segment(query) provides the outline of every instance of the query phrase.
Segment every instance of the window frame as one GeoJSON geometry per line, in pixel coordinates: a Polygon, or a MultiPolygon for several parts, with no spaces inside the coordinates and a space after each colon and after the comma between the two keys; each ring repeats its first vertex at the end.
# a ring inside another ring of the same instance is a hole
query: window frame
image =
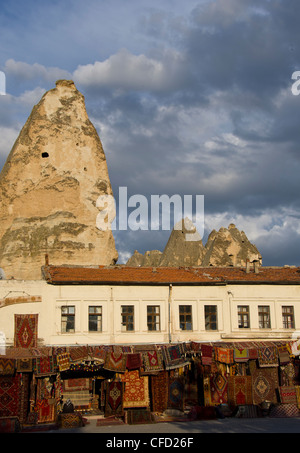
{"type": "Polygon", "coordinates": [[[64,333],[75,333],[75,321],[76,309],[75,305],[62,305],[61,308],[61,332],[64,333]],[[68,323],[71,323],[73,327],[72,328],[68,327],[68,323]],[[71,310],[72,311],[74,312],[72,314],[71,310]],[[65,313],[63,312],[66,311],[65,313]]]}
{"type": "Polygon", "coordinates": [[[103,329],[103,307],[100,305],[89,305],[88,308],[88,331],[92,333],[101,333],[103,329]],[[97,319],[93,322],[95,322],[97,326],[96,330],[92,329],[91,328],[91,317],[95,317],[97,319]],[[92,312],[89,310],[97,310],[95,309],[100,309],[100,311],[99,312],[95,311],[96,312],[92,312]]]}
{"type": "Polygon", "coordinates": [[[241,329],[250,329],[250,306],[248,305],[239,305],[237,306],[238,322],[238,328],[241,329]]]}
{"type": "Polygon", "coordinates": [[[258,321],[259,329],[271,329],[271,313],[270,306],[268,305],[258,305],[258,321]]]}
{"type": "Polygon", "coordinates": [[[161,331],[161,318],[160,311],[161,313],[160,307],[161,309],[160,305],[147,305],[147,328],[148,332],[156,332],[161,331]],[[150,311],[149,309],[155,309],[154,311],[150,311]],[[156,328],[149,328],[150,326],[154,327],[156,328]]]}
{"type": "Polygon", "coordinates": [[[185,305],[180,305],[178,306],[179,316],[179,327],[181,331],[192,331],[193,329],[193,320],[192,309],[192,305],[191,305],[183,304],[185,305]],[[188,325],[190,325],[190,328],[188,328],[188,325]],[[187,319],[190,318],[190,320],[187,319]]]}
{"type": "Polygon", "coordinates": [[[216,305],[205,305],[204,308],[205,331],[217,331],[218,329],[218,306],[216,305]],[[211,319],[215,316],[215,320],[211,319]],[[211,326],[215,325],[215,327],[211,326]]]}
{"type": "Polygon", "coordinates": [[[134,315],[135,315],[134,311],[135,306],[133,305],[121,305],[121,331],[124,332],[134,332],[134,327],[135,329],[134,322],[134,315]],[[131,307],[132,311],[128,310],[127,311],[125,310],[131,307]],[[132,329],[127,328],[131,325],[132,325],[132,329]],[[129,319],[131,316],[133,320],[129,321],[129,319]]]}
{"type": "Polygon", "coordinates": [[[295,317],[294,306],[290,305],[283,305],[282,308],[282,316],[283,328],[286,329],[295,329],[295,317]],[[292,311],[285,311],[286,308],[286,310],[290,309],[292,311]],[[287,319],[291,316],[291,320],[287,319]]]}

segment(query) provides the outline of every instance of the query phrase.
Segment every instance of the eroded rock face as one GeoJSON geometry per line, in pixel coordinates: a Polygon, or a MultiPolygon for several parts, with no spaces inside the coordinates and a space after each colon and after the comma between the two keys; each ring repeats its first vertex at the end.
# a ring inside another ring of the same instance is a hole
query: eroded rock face
{"type": "Polygon", "coordinates": [[[127,266],[136,267],[141,267],[139,266],[148,267],[155,267],[159,266],[162,256],[162,252],[158,250],[156,250],[146,251],[144,255],[140,253],[136,250],[134,253],[127,262],[126,264],[127,266]]]}
{"type": "Polygon", "coordinates": [[[172,231],[163,253],[156,251],[147,252],[143,255],[136,251],[127,262],[127,266],[159,266],[180,267],[178,266],[225,267],[231,266],[238,267],[245,267],[247,261],[252,262],[257,262],[260,266],[262,263],[262,257],[255,245],[250,242],[244,232],[237,229],[234,224],[230,224],[228,228],[221,227],[219,231],[213,230],[210,234],[204,248],[201,238],[191,220],[186,219],[179,222],[172,231]]]}
{"type": "Polygon", "coordinates": [[[160,262],[160,266],[199,266],[202,262],[204,254],[204,247],[200,236],[191,220],[186,217],[176,224],[170,235],[169,239],[163,252],[161,261],[160,262]]]}
{"type": "Polygon", "coordinates": [[[96,220],[99,210],[96,206],[97,198],[101,195],[112,193],[104,151],[99,137],[86,112],[84,97],[76,88],[72,81],[62,80],[56,82],[56,88],[47,92],[33,109],[10,153],[0,175],[0,263],[8,278],[29,279],[41,279],[41,267],[45,261],[45,254],[49,255],[50,264],[66,264],[107,265],[114,264],[118,258],[112,231],[100,231],[96,226],[96,220]]]}
{"type": "Polygon", "coordinates": [[[221,227],[218,232],[214,229],[209,236],[205,248],[205,256],[202,265],[205,266],[227,266],[242,267],[246,266],[247,259],[251,262],[256,261],[260,264],[262,263],[262,258],[256,246],[249,241],[245,233],[237,229],[234,224],[230,224],[228,228],[221,227]]]}

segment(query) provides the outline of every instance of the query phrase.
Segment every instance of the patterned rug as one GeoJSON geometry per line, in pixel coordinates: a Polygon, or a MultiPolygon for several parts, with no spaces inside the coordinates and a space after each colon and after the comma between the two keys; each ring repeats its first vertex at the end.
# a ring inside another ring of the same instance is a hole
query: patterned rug
{"type": "Polygon", "coordinates": [[[0,356],[0,376],[6,375],[10,375],[10,376],[14,375],[15,369],[15,361],[14,359],[2,358],[0,356]]]}
{"type": "Polygon", "coordinates": [[[29,358],[23,358],[17,359],[17,363],[16,368],[17,372],[21,373],[24,372],[32,372],[33,370],[33,359],[29,358]]]}
{"type": "Polygon", "coordinates": [[[126,369],[127,355],[120,350],[121,351],[113,350],[111,352],[106,355],[105,364],[104,362],[103,368],[107,370],[112,371],[119,373],[124,373],[126,369]]]}
{"type": "Polygon", "coordinates": [[[17,374],[16,376],[12,377],[0,377],[0,417],[8,417],[17,416],[22,424],[26,420],[28,407],[29,395],[29,376],[17,374]]]}
{"type": "Polygon", "coordinates": [[[56,361],[55,357],[51,356],[49,357],[39,357],[35,359],[35,366],[34,370],[36,376],[41,376],[45,375],[54,374],[55,373],[57,368],[56,361]]]}
{"type": "Polygon", "coordinates": [[[66,371],[70,369],[71,360],[70,358],[70,354],[67,352],[59,354],[58,354],[56,358],[58,367],[59,367],[59,371],[66,371]]]}
{"type": "Polygon", "coordinates": [[[163,371],[164,369],[163,362],[163,358],[162,351],[160,350],[155,350],[151,351],[147,351],[142,354],[144,367],[145,372],[150,372],[163,371]]]}
{"type": "Polygon", "coordinates": [[[217,374],[215,375],[210,377],[210,385],[211,403],[212,405],[227,404],[228,400],[228,381],[227,377],[221,374],[217,374]]]}
{"type": "Polygon", "coordinates": [[[289,352],[288,347],[287,345],[278,345],[277,347],[279,359],[279,361],[281,365],[285,365],[289,363],[290,361],[290,356],[289,352]]]}
{"type": "Polygon", "coordinates": [[[182,345],[178,345],[166,346],[162,348],[163,360],[165,364],[165,368],[168,370],[174,369],[176,368],[183,367],[188,363],[183,356],[182,345]]]}
{"type": "Polygon", "coordinates": [[[112,382],[108,382],[106,388],[106,393],[105,414],[105,418],[113,415],[119,416],[123,416],[123,404],[124,384],[121,382],[114,381],[112,382]]]}
{"type": "Polygon", "coordinates": [[[55,421],[56,417],[56,402],[54,398],[52,399],[47,399],[37,400],[36,403],[36,410],[38,414],[38,423],[50,423],[55,421]]]}
{"type": "Polygon", "coordinates": [[[201,360],[203,365],[209,365],[212,363],[213,351],[213,346],[211,345],[200,344],[201,356],[201,360]]]}
{"type": "Polygon", "coordinates": [[[296,404],[280,404],[275,406],[270,409],[269,417],[274,418],[289,418],[300,417],[300,412],[296,404]]]}
{"type": "Polygon", "coordinates": [[[264,369],[257,369],[253,372],[252,377],[253,399],[253,404],[259,404],[265,401],[269,401],[275,403],[277,402],[276,391],[279,385],[278,378],[278,368],[266,368],[264,369]]]}
{"type": "Polygon", "coordinates": [[[297,404],[297,399],[296,390],[295,386],[281,386],[280,388],[279,386],[280,395],[280,399],[281,403],[286,404],[297,404]]]}
{"type": "Polygon", "coordinates": [[[222,362],[220,363],[230,364],[234,363],[234,350],[229,348],[216,347],[215,350],[215,361],[222,362]]]}
{"type": "Polygon", "coordinates": [[[151,377],[151,388],[152,404],[152,408],[153,412],[163,413],[167,409],[168,403],[168,371],[163,371],[156,375],[151,377]]]}
{"type": "Polygon", "coordinates": [[[264,346],[266,347],[261,347],[258,352],[258,362],[260,367],[274,367],[279,366],[278,357],[278,352],[277,347],[273,346],[264,346]]]}
{"type": "Polygon", "coordinates": [[[82,390],[86,390],[88,391],[92,389],[92,383],[90,379],[88,378],[72,378],[74,379],[69,379],[63,380],[63,391],[66,392],[78,392],[82,390]]]}
{"type": "Polygon", "coordinates": [[[69,351],[71,360],[74,361],[78,361],[86,359],[88,356],[88,347],[86,346],[72,346],[74,347],[69,347],[69,351]]]}
{"type": "Polygon", "coordinates": [[[286,386],[292,385],[294,384],[296,377],[296,373],[295,368],[293,363],[290,363],[279,367],[280,373],[280,382],[281,386],[283,386],[288,385],[286,386]]]}
{"type": "Polygon", "coordinates": [[[168,408],[173,409],[175,409],[183,411],[184,403],[184,385],[181,379],[175,378],[169,378],[169,382],[168,403],[168,408]]]}
{"type": "Polygon", "coordinates": [[[235,406],[242,405],[252,405],[252,376],[230,376],[228,379],[228,403],[235,406]]]}
{"type": "Polygon", "coordinates": [[[130,425],[145,424],[149,424],[154,423],[150,410],[144,409],[130,409],[126,411],[126,416],[125,421],[130,425]]]}
{"type": "Polygon", "coordinates": [[[142,365],[142,357],[140,353],[128,353],[127,356],[126,368],[129,370],[140,369],[140,368],[142,365]]]}
{"type": "Polygon", "coordinates": [[[15,314],[15,323],[14,342],[14,346],[24,348],[31,348],[37,347],[38,320],[38,314],[29,314],[23,315],[15,314]]]}
{"type": "Polygon", "coordinates": [[[138,370],[131,371],[127,371],[122,378],[122,381],[125,382],[124,401],[124,408],[149,407],[150,402],[149,395],[149,385],[148,376],[140,376],[138,370]]]}
{"type": "Polygon", "coordinates": [[[234,361],[239,363],[240,362],[247,362],[250,358],[249,354],[249,350],[247,348],[243,349],[239,349],[235,348],[234,351],[234,361]]]}
{"type": "Polygon", "coordinates": [[[79,413],[73,412],[75,413],[63,413],[59,414],[58,419],[58,426],[63,429],[76,428],[84,426],[84,424],[83,419],[80,413],[79,413]]]}

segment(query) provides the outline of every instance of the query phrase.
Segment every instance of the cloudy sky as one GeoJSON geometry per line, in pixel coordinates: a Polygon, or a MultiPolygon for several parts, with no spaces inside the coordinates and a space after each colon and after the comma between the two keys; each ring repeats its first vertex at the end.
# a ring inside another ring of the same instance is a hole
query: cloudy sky
{"type": "MultiPolygon", "coordinates": [[[[300,0],[28,0],[0,1],[0,69],[6,77],[6,95],[0,95],[0,164],[1,168],[27,117],[44,92],[54,87],[56,79],[73,79],[78,89],[84,94],[88,113],[99,134],[106,154],[113,191],[117,201],[120,187],[127,187],[128,198],[138,193],[150,201],[152,195],[203,195],[205,202],[205,224],[204,243],[211,230],[235,223],[261,251],[264,265],[300,265],[300,97],[297,90],[292,91],[294,72],[300,70],[300,0]]],[[[142,253],[154,249],[163,250],[171,231],[130,230],[114,232],[121,263],[137,249],[142,253]]]]}

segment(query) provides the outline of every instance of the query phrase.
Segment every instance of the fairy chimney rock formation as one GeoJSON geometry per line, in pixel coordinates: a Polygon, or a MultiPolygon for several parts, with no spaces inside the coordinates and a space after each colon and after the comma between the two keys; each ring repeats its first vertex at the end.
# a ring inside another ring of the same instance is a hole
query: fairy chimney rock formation
{"type": "Polygon", "coordinates": [[[204,255],[205,250],[200,236],[195,226],[190,219],[186,218],[178,222],[174,227],[164,250],[160,262],[160,266],[169,266],[173,267],[180,266],[197,266],[201,265],[204,255]]]}
{"type": "Polygon", "coordinates": [[[76,89],[73,81],[58,80],[55,88],[45,93],[39,103],[35,105],[27,121],[21,131],[9,155],[0,175],[0,264],[8,278],[13,277],[19,279],[41,279],[41,268],[48,253],[50,264],[110,265],[115,263],[118,258],[112,231],[100,231],[95,224],[99,210],[96,204],[98,196],[112,193],[105,156],[100,139],[86,112],[84,96],[76,89]]]}
{"type": "Polygon", "coordinates": [[[262,262],[262,258],[256,246],[249,241],[246,235],[243,231],[239,231],[234,224],[230,224],[228,228],[221,227],[218,232],[214,229],[209,236],[205,248],[205,256],[202,264],[204,267],[211,266],[227,266],[242,267],[246,266],[247,259],[250,262],[257,261],[260,265],[262,262]]]}

